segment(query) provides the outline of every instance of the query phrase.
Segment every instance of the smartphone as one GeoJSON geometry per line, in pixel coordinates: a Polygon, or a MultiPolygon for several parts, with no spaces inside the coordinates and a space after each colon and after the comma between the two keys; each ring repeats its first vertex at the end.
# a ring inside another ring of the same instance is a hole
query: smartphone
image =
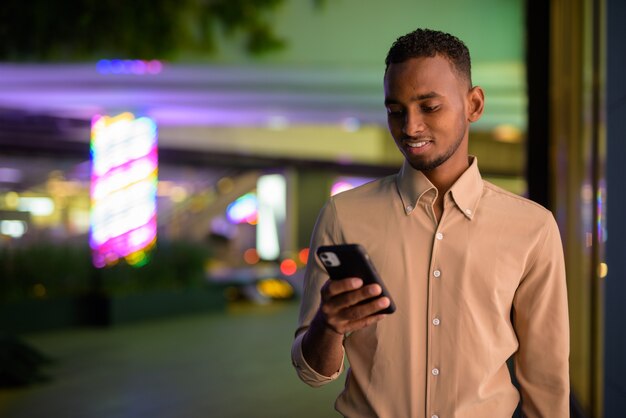
{"type": "MultiPolygon", "coordinates": [[[[382,280],[378,274],[364,248],[358,244],[343,244],[339,245],[322,246],[317,249],[316,254],[326,269],[331,279],[336,280],[352,277],[357,277],[362,279],[365,285],[375,283],[381,286],[382,290],[382,295],[374,297],[387,296],[390,300],[390,305],[377,313],[391,313],[395,312],[396,308],[394,303],[382,280]]],[[[366,300],[364,303],[370,301],[366,300]]]]}

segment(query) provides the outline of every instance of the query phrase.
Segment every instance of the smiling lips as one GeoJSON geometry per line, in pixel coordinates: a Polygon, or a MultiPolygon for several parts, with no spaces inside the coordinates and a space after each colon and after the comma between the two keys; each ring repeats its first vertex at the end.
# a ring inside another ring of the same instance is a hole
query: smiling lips
{"type": "Polygon", "coordinates": [[[420,148],[426,145],[429,141],[421,141],[417,142],[405,142],[407,146],[411,147],[412,148],[420,148]]]}
{"type": "Polygon", "coordinates": [[[414,149],[421,148],[425,146],[431,142],[431,138],[424,138],[416,140],[408,139],[403,140],[403,143],[407,146],[414,149]]]}

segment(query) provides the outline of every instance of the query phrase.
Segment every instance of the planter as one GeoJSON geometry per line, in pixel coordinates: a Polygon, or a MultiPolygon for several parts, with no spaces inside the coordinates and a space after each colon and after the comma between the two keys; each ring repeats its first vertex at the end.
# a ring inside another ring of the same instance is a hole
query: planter
{"type": "Polygon", "coordinates": [[[222,289],[217,287],[203,289],[162,291],[155,291],[119,296],[101,295],[93,295],[83,300],[85,316],[89,318],[89,323],[96,325],[112,325],[142,320],[161,318],[177,315],[222,310],[226,308],[226,302],[222,289]]]}
{"type": "Polygon", "coordinates": [[[29,299],[13,302],[4,303],[0,305],[0,333],[5,334],[15,334],[71,327],[85,325],[84,320],[80,313],[80,305],[76,298],[68,298],[40,299],[29,299]]]}
{"type": "Polygon", "coordinates": [[[26,300],[0,305],[0,332],[15,334],[80,326],[106,326],[143,320],[161,318],[177,315],[221,310],[225,309],[226,303],[222,288],[216,286],[201,289],[165,290],[120,296],[115,295],[95,294],[72,298],[62,298],[35,300],[26,300]]]}

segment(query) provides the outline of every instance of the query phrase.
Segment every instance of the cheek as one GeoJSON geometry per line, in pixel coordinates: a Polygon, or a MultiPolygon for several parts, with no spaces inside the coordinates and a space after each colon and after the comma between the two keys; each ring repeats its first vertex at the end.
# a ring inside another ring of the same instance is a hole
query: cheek
{"type": "Polygon", "coordinates": [[[393,118],[388,118],[387,123],[389,131],[394,138],[395,139],[399,139],[402,135],[402,130],[403,124],[399,119],[393,118]]]}
{"type": "Polygon", "coordinates": [[[429,127],[434,131],[445,131],[449,132],[456,131],[463,128],[462,127],[465,121],[464,116],[462,112],[448,112],[439,114],[437,118],[433,118],[430,122],[429,127]]]}

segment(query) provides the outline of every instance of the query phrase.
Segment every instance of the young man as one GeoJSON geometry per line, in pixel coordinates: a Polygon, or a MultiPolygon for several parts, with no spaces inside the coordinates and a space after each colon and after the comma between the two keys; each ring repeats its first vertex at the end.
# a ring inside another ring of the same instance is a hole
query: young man
{"type": "Polygon", "coordinates": [[[399,173],[332,197],[320,214],[312,239],[311,254],[322,244],[359,243],[366,248],[398,309],[393,315],[376,314],[390,303],[386,297],[378,297],[364,304],[358,303],[381,294],[379,285],[364,286],[358,277],[330,282],[321,263],[312,256],[307,268],[299,325],[292,349],[292,360],[301,379],[314,387],[336,379],[342,373],[344,352],[350,363],[345,389],[337,399],[336,409],[346,417],[511,418],[521,398],[523,414],[527,417],[569,418],[569,331],[563,255],[558,229],[551,213],[535,203],[505,191],[481,179],[477,158],[468,155],[469,125],[481,117],[484,103],[483,90],[471,84],[470,55],[465,45],[456,37],[437,31],[419,29],[396,40],[387,55],[384,85],[389,130],[406,160],[399,173]],[[519,390],[512,384],[506,361],[513,355],[519,390]]]}

